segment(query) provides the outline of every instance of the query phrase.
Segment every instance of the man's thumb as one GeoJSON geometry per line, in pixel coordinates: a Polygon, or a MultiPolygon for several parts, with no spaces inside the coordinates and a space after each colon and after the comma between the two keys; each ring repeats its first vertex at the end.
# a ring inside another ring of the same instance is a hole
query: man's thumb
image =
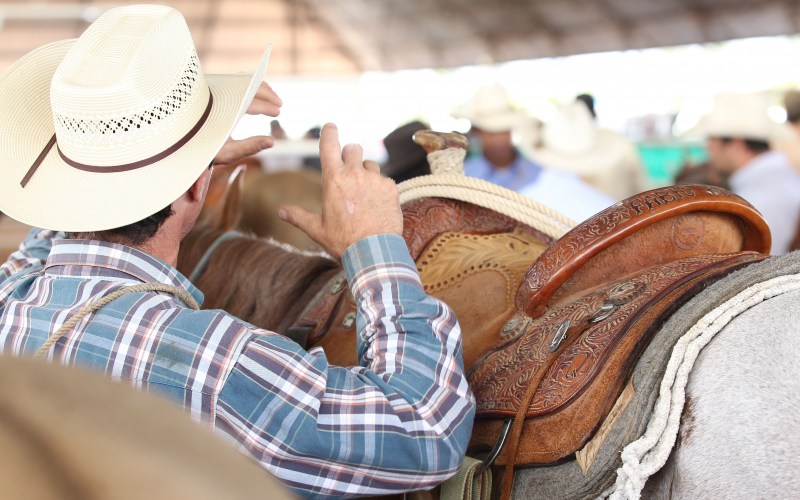
{"type": "Polygon", "coordinates": [[[315,241],[318,241],[317,236],[319,232],[321,223],[319,215],[310,213],[301,207],[293,205],[282,205],[277,212],[280,219],[290,223],[304,232],[315,241]]]}

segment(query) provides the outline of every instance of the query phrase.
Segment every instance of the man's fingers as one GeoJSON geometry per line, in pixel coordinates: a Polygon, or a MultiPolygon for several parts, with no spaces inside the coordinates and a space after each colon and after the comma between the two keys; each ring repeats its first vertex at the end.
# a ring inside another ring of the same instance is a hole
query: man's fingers
{"type": "Polygon", "coordinates": [[[255,98],[272,102],[279,106],[283,104],[281,99],[268,83],[262,81],[256,93],[255,98]]]}
{"type": "Polygon", "coordinates": [[[320,158],[324,177],[326,169],[342,167],[342,154],[338,136],[338,130],[335,124],[329,123],[322,128],[319,142],[320,158]]]}
{"type": "Polygon", "coordinates": [[[265,115],[275,117],[279,116],[280,112],[280,106],[272,102],[257,99],[252,101],[249,107],[248,106],[247,114],[254,115],[265,115]]]}
{"type": "Polygon", "coordinates": [[[365,160],[363,163],[363,167],[367,170],[372,171],[378,173],[380,173],[380,165],[376,162],[372,160],[365,160]]]}
{"type": "Polygon", "coordinates": [[[321,216],[318,214],[313,214],[298,206],[294,205],[284,205],[279,208],[278,214],[279,218],[293,225],[304,232],[316,242],[322,244],[319,240],[321,232],[321,216]]]}
{"type": "Polygon", "coordinates": [[[357,144],[346,144],[342,150],[342,160],[346,166],[356,166],[363,167],[363,150],[361,146],[357,144]]]}
{"type": "Polygon", "coordinates": [[[245,139],[239,140],[234,140],[230,139],[225,143],[220,151],[214,159],[214,163],[221,164],[228,164],[233,163],[245,157],[253,155],[264,149],[272,147],[274,143],[274,139],[269,136],[256,136],[245,139]]]}
{"type": "Polygon", "coordinates": [[[278,116],[280,109],[283,103],[279,96],[275,92],[266,82],[262,82],[259,87],[251,103],[248,108],[247,113],[252,115],[261,114],[265,114],[271,116],[278,116]]]}

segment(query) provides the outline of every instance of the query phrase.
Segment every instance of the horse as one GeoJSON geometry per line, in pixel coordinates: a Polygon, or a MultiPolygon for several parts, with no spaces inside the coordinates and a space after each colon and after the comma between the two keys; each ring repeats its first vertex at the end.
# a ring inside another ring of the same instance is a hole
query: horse
{"type": "MultiPolygon", "coordinates": [[[[204,209],[203,217],[214,218],[226,217],[232,226],[241,231],[264,237],[269,237],[302,250],[318,251],[322,248],[304,233],[287,222],[280,220],[277,216],[278,207],[282,204],[290,202],[312,212],[320,212],[322,204],[321,172],[306,168],[272,171],[265,171],[260,160],[255,157],[247,157],[234,164],[226,165],[215,165],[204,209]],[[235,211],[230,214],[220,213],[224,206],[235,211]],[[236,196],[236,200],[228,199],[236,196]]],[[[220,220],[205,221],[211,226],[220,226],[220,220]]]]}
{"type": "MultiPolygon", "coordinates": [[[[522,468],[514,473],[513,496],[521,498],[582,498],[608,494],[615,498],[636,498],[640,494],[653,498],[762,497],[792,491],[800,485],[794,466],[800,457],[800,421],[793,412],[800,390],[794,359],[800,354],[800,337],[796,323],[800,291],[794,280],[775,291],[752,291],[753,285],[724,279],[715,284],[700,283],[688,295],[723,284],[729,288],[724,305],[734,309],[746,301],[736,293],[756,294],[747,308],[709,337],[689,343],[683,358],[664,356],[674,345],[658,344],[668,325],[683,333],[701,323],[718,309],[691,300],[680,308],[665,309],[656,338],[640,355],[620,394],[606,395],[608,411],[595,435],[605,434],[593,459],[575,459],[595,442],[595,437],[582,450],[542,467],[522,468]],[[674,393],[664,386],[635,396],[644,402],[617,409],[627,390],[650,373],[672,374],[674,393]],[[616,475],[599,475],[595,469],[615,463],[616,475]],[[627,412],[639,417],[624,425],[615,418],[627,412]],[[638,439],[615,441],[616,435],[633,433],[638,439]],[[558,480],[546,476],[559,468],[563,473],[558,480]],[[642,416],[651,410],[665,418],[655,419],[642,416]],[[569,482],[588,479],[589,485],[571,486],[569,482]],[[674,447],[663,450],[671,435],[674,447]],[[694,361],[691,350],[701,351],[694,361]]],[[[520,338],[508,335],[525,328],[514,322],[519,317],[520,289],[544,271],[554,252],[576,248],[575,237],[556,238],[530,226],[464,202],[428,198],[404,204],[405,237],[428,292],[445,300],[455,311],[464,331],[464,364],[471,377],[490,354],[520,338]]],[[[323,254],[302,253],[258,238],[231,234],[220,244],[224,229],[199,226],[184,240],[177,268],[187,273],[206,261],[195,283],[206,295],[205,307],[225,309],[258,326],[292,336],[302,345],[321,346],[333,364],[355,365],[355,338],[344,335],[318,335],[320,326],[341,331],[352,327],[352,304],[346,294],[336,295],[343,289],[339,264],[323,254]]],[[[626,262],[616,262],[618,274],[658,264],[665,257],[661,240],[666,227],[678,252],[710,242],[707,229],[716,224],[719,239],[738,232],[757,241],[764,228],[748,227],[724,214],[696,220],[698,212],[643,231],[636,245],[619,240],[626,262]],[[660,252],[642,253],[641,243],[658,245],[660,252]],[[697,233],[706,227],[706,239],[697,233]]],[[[577,257],[579,269],[570,271],[589,289],[596,289],[620,254],[598,250],[577,257]]],[[[741,270],[762,265],[760,273],[772,280],[797,277],[800,266],[774,258],[740,264],[741,270]]],[[[675,190],[641,195],[624,207],[628,210],[646,210],[649,202],[677,198],[675,190]]],[[[579,225],[591,235],[610,225],[607,213],[579,225]]],[[[700,253],[715,254],[717,241],[700,253]]],[[[763,252],[769,243],[768,238],[755,244],[763,252]]],[[[618,204],[609,208],[609,213],[621,213],[618,204]]],[[[574,293],[560,289],[554,295],[574,293]]]]}

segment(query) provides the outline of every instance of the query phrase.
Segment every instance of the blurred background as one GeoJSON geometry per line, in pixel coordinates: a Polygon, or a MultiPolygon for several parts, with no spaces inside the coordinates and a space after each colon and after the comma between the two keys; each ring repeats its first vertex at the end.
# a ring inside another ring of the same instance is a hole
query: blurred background
{"type": "MultiPolygon", "coordinates": [[[[481,86],[499,82],[513,102],[536,119],[547,123],[559,106],[573,101],[578,93],[594,95],[598,125],[621,133],[636,144],[653,185],[669,184],[685,162],[705,160],[703,144],[684,139],[681,134],[712,107],[714,95],[724,92],[762,92],[772,105],[771,113],[777,121],[783,120],[782,95],[800,84],[800,3],[796,0],[340,0],[181,0],[162,3],[174,6],[187,18],[206,72],[250,71],[267,44],[273,44],[267,79],[286,103],[276,126],[288,140],[272,154],[294,154],[293,141],[313,136],[313,128],[327,121],[337,122],[345,141],[363,143],[368,157],[385,160],[382,138],[400,124],[419,118],[435,129],[467,131],[470,122],[453,118],[450,112],[470,99],[481,86]]],[[[48,42],[77,36],[102,12],[122,2],[50,0],[21,2],[0,1],[0,70],[4,70],[25,53],[48,42]]],[[[270,129],[269,120],[245,118],[234,135],[270,129]]]]}

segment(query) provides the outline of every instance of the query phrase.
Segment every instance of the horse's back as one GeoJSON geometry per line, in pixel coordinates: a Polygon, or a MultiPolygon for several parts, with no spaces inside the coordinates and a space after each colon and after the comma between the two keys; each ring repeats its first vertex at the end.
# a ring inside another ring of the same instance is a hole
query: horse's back
{"type": "Polygon", "coordinates": [[[753,498],[782,497],[788,492],[800,490],[800,476],[796,473],[800,460],[800,418],[796,404],[800,395],[800,371],[797,361],[800,356],[800,290],[779,295],[752,307],[730,322],[701,352],[690,377],[678,444],[664,469],[650,480],[645,492],[649,498],[753,498]]]}
{"type": "Polygon", "coordinates": [[[303,250],[320,250],[319,246],[304,233],[287,222],[280,220],[277,215],[279,206],[286,204],[297,205],[312,213],[320,213],[322,204],[321,175],[315,171],[304,169],[272,172],[253,171],[248,173],[242,195],[242,204],[240,228],[262,237],[270,237],[303,250]]]}

